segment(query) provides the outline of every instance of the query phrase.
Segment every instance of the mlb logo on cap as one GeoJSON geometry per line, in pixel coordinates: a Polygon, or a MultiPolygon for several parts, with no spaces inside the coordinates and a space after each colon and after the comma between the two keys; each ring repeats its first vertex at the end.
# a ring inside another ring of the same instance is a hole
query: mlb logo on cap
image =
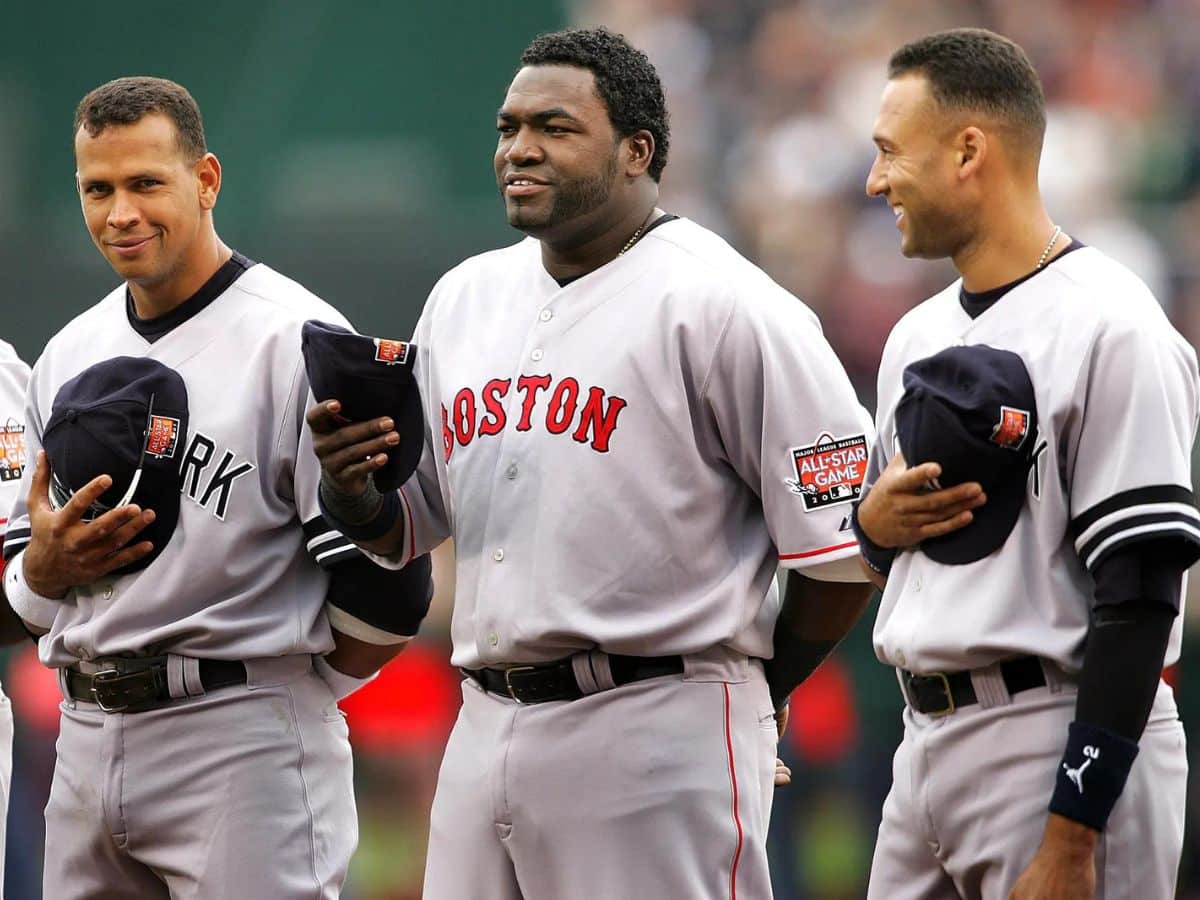
{"type": "Polygon", "coordinates": [[[943,467],[937,486],[946,489],[965,482],[979,482],[988,498],[985,505],[974,510],[972,523],[948,535],[923,542],[920,549],[933,560],[946,564],[966,564],[983,558],[1002,547],[1018,520],[1025,501],[1029,471],[1033,463],[1038,421],[1035,391],[1026,366],[1018,354],[984,345],[953,347],[907,366],[903,378],[905,391],[894,416],[901,450],[909,467],[934,461],[943,467]]]}
{"type": "Polygon", "coordinates": [[[187,438],[188,398],[186,386],[177,372],[150,358],[118,357],[95,364],[59,387],[42,440],[51,471],[50,503],[60,510],[78,490],[100,475],[109,475],[113,484],[84,514],[85,521],[94,519],[108,511],[130,503],[155,511],[155,521],[143,529],[137,540],[151,540],[154,549],[148,555],[116,571],[121,575],[145,568],[161,553],[177,527],[181,494],[180,462],[176,451],[187,438]]]}

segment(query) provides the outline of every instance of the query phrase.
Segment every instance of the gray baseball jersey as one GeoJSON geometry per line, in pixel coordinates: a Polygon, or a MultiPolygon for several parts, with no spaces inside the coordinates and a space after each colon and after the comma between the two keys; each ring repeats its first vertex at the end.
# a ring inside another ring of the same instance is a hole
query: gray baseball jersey
{"type": "MultiPolygon", "coordinates": [[[[872,873],[870,897],[891,900],[931,900],[943,897],[1004,898],[1037,849],[1068,725],[1074,717],[1075,677],[1081,668],[1093,597],[1092,571],[1113,551],[1150,536],[1200,536],[1200,517],[1191,498],[1190,455],[1196,433],[1200,387],[1195,352],[1172,327],[1143,282],[1095,248],[1081,247],[1058,257],[973,319],[960,302],[958,281],[902,318],[887,342],[879,377],[878,434],[868,480],[872,483],[896,451],[895,411],[903,393],[902,374],[908,364],[954,345],[983,344],[1020,354],[1035,388],[1039,426],[1024,508],[1004,547],[975,563],[943,566],[917,550],[899,553],[888,578],[874,632],[876,652],[885,663],[920,673],[971,671],[978,702],[939,720],[905,709],[905,739],[895,757],[894,785],[885,807],[872,873]],[[995,663],[1024,655],[1041,657],[1048,686],[1010,695],[995,663]],[[980,790],[981,777],[999,790],[980,790]]],[[[1181,848],[1186,769],[1183,735],[1170,689],[1161,684],[1137,761],[1101,842],[1097,881],[1104,897],[1171,897],[1181,848]]],[[[1167,662],[1179,656],[1180,624],[1175,622],[1167,662]]]]}
{"type": "Polygon", "coordinates": [[[864,479],[871,424],[812,312],[711,232],[685,219],[653,229],[630,255],[561,288],[544,270],[536,239],[470,259],[440,279],[416,328],[417,375],[431,428],[420,468],[402,492],[411,541],[403,554],[384,562],[399,566],[453,534],[458,562],[453,631],[455,664],[462,667],[552,660],[585,648],[637,655],[687,654],[722,644],[756,658],[769,656],[778,600],[773,579],[778,566],[812,572],[858,555],[846,517],[864,479]]]}
{"type": "MultiPolygon", "coordinates": [[[[24,404],[30,369],[18,356],[10,344],[0,341],[0,536],[6,531],[10,511],[18,498],[20,481],[28,459],[25,445],[24,404]]],[[[11,781],[13,721],[8,698],[0,690],[0,872],[3,872],[7,812],[11,781]]],[[[0,897],[4,886],[0,883],[0,897]]]]}
{"type": "MultiPolygon", "coordinates": [[[[907,364],[955,344],[984,344],[1020,354],[1036,388],[1040,426],[1025,508],[1003,549],[972,565],[940,565],[919,552],[900,553],[888,579],[875,629],[876,652],[883,662],[919,672],[973,668],[1022,653],[1042,656],[1073,672],[1080,668],[1092,597],[1091,572],[1107,554],[1147,535],[1200,534],[1200,516],[1191,502],[1190,462],[1200,399],[1195,352],[1173,328],[1150,292],[1133,274],[1094,248],[1084,247],[1059,258],[1043,272],[1014,288],[997,306],[973,320],[960,305],[958,281],[907,315],[895,328],[885,348],[879,376],[878,438],[871,461],[871,483],[896,451],[895,409],[903,393],[902,372],[907,364]],[[986,600],[967,602],[963,598],[978,596],[986,585],[986,600]]],[[[1182,624],[1177,621],[1166,661],[1178,660],[1182,624]]]]}
{"type": "MultiPolygon", "coordinates": [[[[183,495],[177,528],[162,553],[141,571],[76,588],[61,602],[34,597],[17,612],[49,632],[40,639],[40,657],[64,678],[67,665],[89,674],[112,664],[96,662],[114,656],[165,655],[173,703],[136,713],[106,712],[93,703],[68,700],[63,705],[56,767],[48,805],[45,895],[62,900],[100,896],[334,898],[339,893],[357,837],[348,731],[329,686],[313,672],[312,657],[333,647],[324,601],[331,576],[321,567],[359,551],[322,523],[317,502],[319,468],[303,418],[312,400],[300,351],[301,323],[310,318],[345,323],[335,310],[286,277],[236,254],[193,296],[166,317],[138,321],[123,285],[71,322],[49,342],[32,372],[26,412],[28,454],[36,453],[59,386],[96,362],[118,356],[150,357],[179,372],[188,389],[189,431],[160,451],[179,460],[183,495]],[[205,693],[200,666],[210,660],[242,660],[247,681],[205,693]]],[[[15,570],[31,537],[26,501],[17,501],[5,550],[15,570]]],[[[21,487],[27,497],[30,468],[21,487]]]]}
{"type": "Polygon", "coordinates": [[[410,543],[387,564],[398,565],[453,535],[457,559],[453,662],[467,668],[544,662],[574,655],[595,676],[606,654],[684,657],[684,676],[637,683],[581,700],[523,707],[464,683],[465,704],[448,747],[433,811],[425,895],[436,898],[689,897],[770,895],[764,848],[775,748],[773,709],[757,657],[769,656],[779,604],[773,581],[779,565],[812,575],[855,580],[856,543],[846,519],[865,474],[871,424],[812,312],[711,232],[684,219],[653,227],[627,254],[562,287],[546,273],[535,239],[470,259],[441,278],[416,328],[416,372],[430,428],[422,464],[401,492],[410,543]],[[576,769],[588,784],[586,817],[578,816],[576,769]]]}
{"type": "MultiPolygon", "coordinates": [[[[42,661],[52,668],[107,655],[165,651],[204,658],[239,659],[327,651],[333,647],[324,604],[329,578],[324,568],[358,552],[346,539],[323,524],[315,496],[320,474],[303,416],[312,401],[299,348],[299,327],[308,318],[345,323],[338,312],[297,284],[263,265],[253,265],[227,285],[210,287],[209,303],[160,336],[142,334],[127,315],[124,285],[55,334],[34,367],[28,398],[28,454],[35,454],[58,387],[91,364],[117,356],[149,356],[178,371],[187,383],[191,426],[186,442],[172,449],[180,460],[184,496],[177,530],[159,557],[146,570],[75,589],[70,601],[20,611],[26,619],[50,631],[40,644],[42,661]]],[[[30,540],[26,504],[30,467],[14,511],[4,556],[12,559],[30,540]]]]}

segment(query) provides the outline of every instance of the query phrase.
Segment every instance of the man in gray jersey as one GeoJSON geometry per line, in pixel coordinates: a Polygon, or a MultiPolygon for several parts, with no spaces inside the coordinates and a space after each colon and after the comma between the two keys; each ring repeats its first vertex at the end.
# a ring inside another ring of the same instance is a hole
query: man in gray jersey
{"type": "Polygon", "coordinates": [[[1182,840],[1187,766],[1183,730],[1161,669],[1178,658],[1184,570],[1200,555],[1200,524],[1189,474],[1200,392],[1196,358],[1140,279],[1112,259],[1063,233],[1043,208],[1036,177],[1046,119],[1040,80],[1020,47],[991,32],[964,28],[917,40],[894,53],[873,135],[878,151],[866,188],[893,208],[905,256],[952,259],[962,278],[902,318],[887,342],[879,376],[878,432],[865,495],[855,514],[864,560],[884,593],[874,634],[878,658],[897,669],[905,701],[905,737],[895,756],[893,786],[884,808],[868,891],[872,900],[1173,898],[1182,840]]]}
{"type": "Polygon", "coordinates": [[[527,49],[497,115],[496,177],[510,224],[528,236],[516,245],[469,259],[442,277],[429,298],[413,339],[428,432],[400,435],[379,420],[339,428],[328,404],[309,415],[329,482],[321,490],[329,507],[339,506],[386,565],[401,565],[453,535],[457,567],[452,660],[465,671],[463,707],[446,751],[433,810],[424,895],[435,900],[561,900],[565,898],[770,898],[765,843],[775,768],[776,712],[861,612],[867,598],[847,517],[866,465],[869,424],[814,315],[711,231],[655,208],[670,135],[661,84],[646,56],[609,31],[589,29],[540,36],[527,49]],[[420,467],[400,491],[371,493],[371,475],[387,460],[389,440],[424,441],[420,467]],[[780,564],[790,570],[782,607],[773,583],[780,564]]]}
{"type": "Polygon", "coordinates": [[[335,701],[414,635],[430,594],[428,559],[395,573],[372,564],[321,517],[318,507],[318,473],[302,418],[312,397],[299,350],[302,323],[313,318],[347,324],[335,310],[294,282],[228,248],[216,235],[212,214],[221,185],[221,165],[206,146],[198,106],[182,86],[155,78],[122,78],[99,87],[82,99],[74,127],[79,196],[88,231],[123,283],[54,336],[33,369],[26,406],[27,446],[38,461],[27,470],[4,547],[7,600],[40,638],[40,659],[57,670],[64,695],[56,769],[48,805],[44,889],[46,898],[336,898],[357,836],[347,729],[335,701]],[[158,485],[154,508],[146,508],[149,485],[158,485]]]}

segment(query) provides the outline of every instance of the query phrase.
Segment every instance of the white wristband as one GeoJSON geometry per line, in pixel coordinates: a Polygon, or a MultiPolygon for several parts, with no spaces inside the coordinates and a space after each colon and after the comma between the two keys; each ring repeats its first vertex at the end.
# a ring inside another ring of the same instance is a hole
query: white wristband
{"type": "Polygon", "coordinates": [[[23,571],[24,549],[7,563],[4,573],[4,590],[9,603],[12,608],[22,620],[37,629],[50,630],[61,607],[63,601],[45,597],[35,592],[26,582],[23,571]]]}
{"type": "Polygon", "coordinates": [[[359,678],[339,672],[329,664],[323,656],[315,655],[313,661],[315,671],[326,683],[339,701],[353,693],[370,682],[378,675],[378,671],[365,678],[359,678]]]}

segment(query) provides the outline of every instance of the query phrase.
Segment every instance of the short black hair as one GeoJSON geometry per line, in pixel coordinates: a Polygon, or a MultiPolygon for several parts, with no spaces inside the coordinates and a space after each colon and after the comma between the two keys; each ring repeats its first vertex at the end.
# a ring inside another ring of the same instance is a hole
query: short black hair
{"type": "Polygon", "coordinates": [[[543,33],[532,41],[521,56],[521,66],[564,65],[586,69],[594,74],[598,93],[606,105],[613,127],[624,138],[642,130],[649,131],[654,138],[655,148],[648,170],[652,179],[658,183],[667,161],[670,140],[669,119],[663,88],[658,73],[644,52],[635,48],[621,35],[602,27],[543,33]]]}
{"type": "Polygon", "coordinates": [[[109,126],[135,124],[148,114],[157,113],[166,115],[175,125],[181,150],[192,160],[199,159],[207,150],[202,120],[198,104],[184,87],[170,80],[154,77],[137,76],[114,79],[92,90],[80,102],[76,111],[73,135],[83,126],[93,138],[109,126]]]}
{"type": "Polygon", "coordinates": [[[1024,50],[1006,37],[984,29],[974,28],[959,28],[931,34],[903,46],[890,58],[888,74],[891,79],[915,72],[927,78],[933,98],[944,108],[983,112],[1004,120],[1027,131],[1040,142],[1046,127],[1045,97],[1040,79],[1024,50]]]}

